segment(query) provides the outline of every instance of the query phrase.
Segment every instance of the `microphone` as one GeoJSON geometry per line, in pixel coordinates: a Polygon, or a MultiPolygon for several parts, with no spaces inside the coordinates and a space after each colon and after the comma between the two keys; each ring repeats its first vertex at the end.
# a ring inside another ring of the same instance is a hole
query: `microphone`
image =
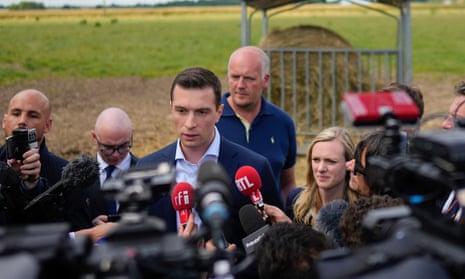
{"type": "Polygon", "coordinates": [[[243,194],[250,197],[251,200],[262,212],[264,207],[263,198],[260,189],[262,185],[261,179],[256,169],[251,166],[241,166],[237,171],[235,175],[235,183],[239,191],[243,194]]]}
{"type": "Polygon", "coordinates": [[[345,200],[339,199],[331,202],[321,208],[317,215],[315,219],[314,229],[323,233],[335,242],[339,247],[343,247],[344,243],[341,230],[339,227],[339,222],[343,213],[348,206],[348,204],[345,200]]]}
{"type": "Polygon", "coordinates": [[[37,196],[33,199],[25,206],[24,210],[29,209],[47,196],[60,189],[64,190],[76,188],[80,187],[83,188],[93,184],[99,179],[99,169],[98,162],[94,158],[87,154],[83,154],[69,162],[63,169],[62,173],[61,180],[37,196]]]}
{"type": "Polygon", "coordinates": [[[210,229],[213,243],[220,248],[226,248],[226,246],[223,235],[223,226],[225,222],[229,217],[230,209],[232,202],[232,194],[230,190],[230,186],[231,180],[222,166],[214,161],[208,160],[201,164],[199,168],[197,180],[197,187],[195,191],[196,202],[195,207],[202,220],[210,229]]]}
{"type": "Polygon", "coordinates": [[[191,184],[184,182],[180,182],[175,185],[172,191],[171,198],[171,202],[174,209],[178,212],[181,226],[186,224],[191,213],[191,211],[194,205],[194,190],[191,184]]]}
{"type": "Polygon", "coordinates": [[[242,227],[247,235],[242,240],[243,245],[247,254],[251,254],[255,252],[256,247],[263,236],[270,226],[264,222],[261,215],[254,206],[250,204],[246,204],[240,208],[239,213],[239,217],[242,227]]]}

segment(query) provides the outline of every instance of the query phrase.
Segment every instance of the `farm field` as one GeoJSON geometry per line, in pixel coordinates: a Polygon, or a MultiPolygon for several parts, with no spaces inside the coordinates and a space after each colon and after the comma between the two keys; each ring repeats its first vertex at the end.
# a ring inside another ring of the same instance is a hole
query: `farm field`
{"type": "MultiPolygon", "coordinates": [[[[210,68],[221,77],[227,91],[226,74],[227,59],[231,51],[240,46],[240,7],[227,7],[226,8],[98,10],[23,12],[0,11],[0,106],[4,112],[8,99],[16,92],[25,88],[37,88],[49,96],[53,105],[53,129],[47,138],[51,151],[70,159],[84,152],[94,152],[90,135],[96,117],[100,111],[109,106],[118,106],[126,110],[131,116],[136,128],[134,151],[137,155],[142,156],[174,140],[175,136],[169,117],[168,91],[173,76],[183,68],[196,65],[210,68]]],[[[424,94],[426,113],[447,111],[452,98],[454,84],[464,78],[465,68],[465,47],[463,17],[465,10],[462,6],[437,6],[415,5],[412,9],[413,84],[421,88],[424,94]]],[[[320,25],[335,31],[351,43],[354,48],[396,48],[396,23],[394,19],[365,9],[327,5],[319,5],[295,10],[277,15],[270,20],[270,30],[298,25],[320,25]]],[[[260,38],[260,16],[255,17],[252,32],[253,43],[258,45],[260,38]]],[[[304,183],[303,171],[305,162],[301,159],[298,164],[298,184],[304,183]]],[[[397,15],[397,11],[389,8],[388,13],[397,15]]]]}

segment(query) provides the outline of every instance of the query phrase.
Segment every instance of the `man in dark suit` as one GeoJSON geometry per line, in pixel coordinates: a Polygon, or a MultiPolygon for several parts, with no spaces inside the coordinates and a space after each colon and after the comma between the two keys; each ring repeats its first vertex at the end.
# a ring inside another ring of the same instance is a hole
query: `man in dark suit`
{"type": "Polygon", "coordinates": [[[106,201],[103,193],[100,188],[106,180],[117,175],[133,166],[137,163],[138,158],[130,152],[133,142],[133,136],[134,128],[130,119],[126,112],[119,108],[111,107],[102,111],[97,118],[94,129],[90,132],[97,149],[97,154],[96,156],[100,171],[100,176],[98,182],[83,189],[77,189],[71,194],[75,197],[81,195],[83,203],[68,208],[69,211],[67,215],[70,216],[73,231],[89,228],[109,221],[107,216],[119,213],[119,204],[115,201],[106,201]]]}
{"type": "MultiPolygon", "coordinates": [[[[224,233],[227,241],[242,247],[241,240],[245,235],[239,220],[238,214],[240,207],[252,201],[238,190],[234,182],[235,173],[241,166],[250,165],[257,170],[262,180],[261,192],[265,202],[282,208],[282,201],[268,160],[262,156],[222,137],[215,126],[222,114],[223,106],[220,102],[221,98],[221,82],[215,74],[204,68],[195,67],[186,69],[176,76],[172,84],[170,92],[171,113],[178,136],[177,141],[155,152],[140,159],[137,166],[148,166],[166,162],[173,164],[176,169],[176,183],[186,182],[196,187],[198,169],[201,164],[208,160],[214,160],[222,165],[231,179],[230,185],[233,196],[233,201],[230,218],[226,224],[224,233]]],[[[148,208],[149,215],[159,217],[165,221],[169,232],[177,232],[177,215],[171,204],[170,197],[166,195],[157,197],[155,201],[148,208]]],[[[201,220],[195,219],[196,224],[200,224],[201,220]]]]}
{"type": "MultiPolygon", "coordinates": [[[[16,185],[9,185],[11,191],[3,194],[12,200],[21,201],[19,205],[17,202],[14,206],[7,209],[13,211],[21,211],[27,202],[50,186],[58,182],[61,178],[61,174],[63,169],[68,162],[64,159],[57,156],[49,151],[45,142],[45,134],[49,132],[52,126],[51,111],[51,106],[48,98],[40,91],[33,89],[27,89],[17,93],[10,99],[7,111],[4,115],[2,125],[6,137],[12,136],[14,130],[19,128],[28,129],[36,128],[37,134],[38,150],[32,149],[23,154],[23,160],[7,159],[6,145],[0,146],[0,161],[5,162],[18,174],[21,179],[19,186],[24,190],[17,189],[16,185]]],[[[21,220],[3,220],[7,223],[15,222],[44,222],[59,221],[63,219],[59,206],[41,204],[40,207],[31,208],[31,212],[35,217],[32,219],[28,218],[21,220]],[[41,209],[43,214],[37,214],[41,209]]]]}

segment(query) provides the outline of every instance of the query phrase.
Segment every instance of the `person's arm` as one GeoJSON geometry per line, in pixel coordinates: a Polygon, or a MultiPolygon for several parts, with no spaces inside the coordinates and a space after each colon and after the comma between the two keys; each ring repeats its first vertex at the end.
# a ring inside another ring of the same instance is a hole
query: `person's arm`
{"type": "MultiPolygon", "coordinates": [[[[295,166],[286,169],[282,169],[280,177],[281,193],[283,202],[285,203],[289,192],[296,187],[295,172],[295,166]]],[[[286,206],[286,204],[283,205],[286,206]]]]}

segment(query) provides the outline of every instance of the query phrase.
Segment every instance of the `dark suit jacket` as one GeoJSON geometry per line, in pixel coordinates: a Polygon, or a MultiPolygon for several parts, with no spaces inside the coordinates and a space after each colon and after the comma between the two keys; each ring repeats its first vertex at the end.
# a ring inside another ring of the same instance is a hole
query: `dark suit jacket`
{"type": "MultiPolygon", "coordinates": [[[[35,189],[27,191],[21,191],[20,189],[19,180],[11,185],[4,185],[4,189],[9,188],[9,192],[5,193],[7,200],[15,202],[10,202],[7,210],[16,211],[22,211],[27,202],[50,186],[51,186],[60,181],[63,168],[67,165],[68,161],[48,151],[45,139],[44,139],[40,147],[39,151],[41,166],[41,170],[40,174],[44,187],[41,189],[35,189]]],[[[40,223],[58,221],[63,221],[62,202],[61,197],[57,196],[56,197],[37,204],[33,210],[24,213],[20,219],[16,220],[0,220],[0,223],[40,223]]],[[[7,162],[6,146],[4,145],[0,147],[0,161],[7,162]]],[[[15,214],[9,215],[12,216],[17,214],[15,214]]]]}
{"type": "MultiPolygon", "coordinates": [[[[272,173],[271,167],[267,159],[261,155],[221,137],[219,156],[218,161],[224,168],[231,179],[230,185],[233,193],[233,202],[230,217],[225,227],[225,237],[229,243],[235,243],[238,247],[242,247],[241,239],[246,236],[240,223],[238,214],[239,210],[243,205],[251,203],[250,198],[242,194],[237,188],[234,181],[236,171],[242,166],[249,165],[255,168],[259,174],[262,180],[262,188],[260,189],[265,203],[271,204],[282,208],[282,204],[281,197],[272,173]]],[[[148,208],[148,215],[163,219],[167,226],[168,232],[176,232],[177,227],[176,222],[176,213],[172,206],[170,198],[167,194],[156,199],[148,208]]],[[[176,141],[160,150],[144,157],[139,160],[137,166],[143,166],[156,165],[162,162],[175,163],[176,141]]]]}
{"type": "MultiPolygon", "coordinates": [[[[85,189],[75,189],[72,191],[68,191],[66,194],[70,203],[65,209],[68,220],[71,225],[71,231],[76,231],[82,229],[93,227],[92,220],[99,215],[108,215],[105,198],[103,192],[101,190],[100,179],[97,179],[93,185],[84,185],[85,189]]],[[[131,158],[130,167],[134,167],[139,159],[131,153],[130,153],[131,158]]]]}

